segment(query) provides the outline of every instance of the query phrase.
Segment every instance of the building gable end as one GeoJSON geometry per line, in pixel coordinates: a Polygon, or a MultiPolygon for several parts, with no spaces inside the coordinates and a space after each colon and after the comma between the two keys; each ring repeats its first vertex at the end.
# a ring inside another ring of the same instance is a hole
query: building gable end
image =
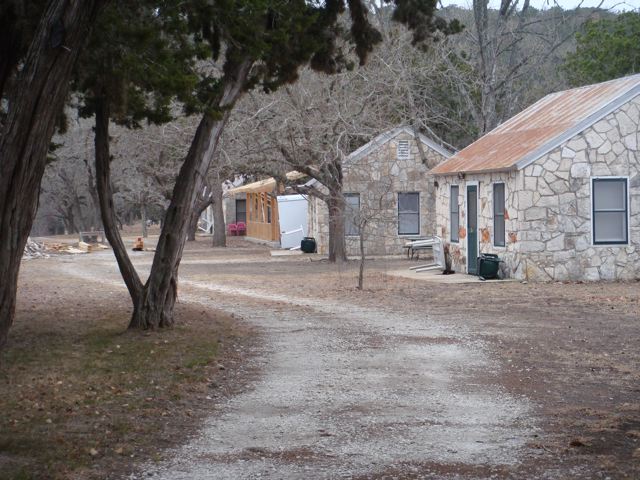
{"type": "Polygon", "coordinates": [[[522,170],[536,161],[549,152],[568,141],[611,113],[615,111],[627,103],[640,94],[640,85],[637,85],[626,92],[597,111],[588,116],[573,127],[565,131],[552,140],[544,144],[525,156],[515,164],[517,170],[522,170]]]}

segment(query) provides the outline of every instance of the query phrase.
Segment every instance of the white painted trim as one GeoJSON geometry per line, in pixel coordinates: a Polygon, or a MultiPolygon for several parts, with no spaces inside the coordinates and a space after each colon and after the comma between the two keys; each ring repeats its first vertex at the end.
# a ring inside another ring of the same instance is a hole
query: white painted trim
{"type": "Polygon", "coordinates": [[[584,119],[573,127],[563,132],[553,139],[547,142],[532,152],[526,155],[515,164],[518,170],[521,170],[534,162],[547,153],[574,137],[623,105],[635,97],[640,94],[640,83],[625,91],[606,105],[584,119]]]}
{"type": "MultiPolygon", "coordinates": [[[[479,221],[478,223],[479,214],[478,210],[480,203],[480,190],[479,181],[467,181],[464,188],[465,194],[465,198],[466,240],[466,254],[467,262],[465,267],[467,271],[466,273],[469,274],[469,233],[468,229],[469,223],[468,192],[468,186],[476,186],[476,244],[476,254],[479,255],[480,253],[480,238],[478,233],[479,227],[479,221]]],[[[479,266],[477,264],[476,268],[479,266]]]]}
{"type": "Polygon", "coordinates": [[[590,224],[591,228],[590,237],[590,246],[596,248],[603,247],[608,248],[623,247],[627,247],[631,244],[630,229],[630,187],[630,176],[613,176],[590,176],[589,180],[590,192],[590,224]],[[626,182],[626,192],[627,196],[626,201],[626,209],[627,217],[626,222],[627,232],[627,243],[613,243],[607,244],[603,243],[595,244],[595,240],[594,236],[595,234],[593,213],[594,209],[593,180],[619,180],[624,179],[626,182]]]}
{"type": "MultiPolygon", "coordinates": [[[[364,145],[357,149],[346,157],[344,165],[348,165],[348,163],[357,161],[361,158],[377,148],[383,145],[397,136],[402,133],[410,135],[414,138],[416,137],[414,130],[406,126],[402,126],[382,133],[364,145]]],[[[449,158],[454,154],[427,137],[419,133],[419,139],[427,146],[446,158],[449,158]]]]}

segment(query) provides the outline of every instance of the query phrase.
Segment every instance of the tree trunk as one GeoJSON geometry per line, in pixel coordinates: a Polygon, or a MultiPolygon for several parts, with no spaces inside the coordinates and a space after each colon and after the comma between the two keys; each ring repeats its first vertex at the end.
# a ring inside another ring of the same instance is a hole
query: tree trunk
{"type": "Polygon", "coordinates": [[[365,259],[364,238],[365,236],[366,222],[360,222],[359,242],[360,258],[358,281],[357,289],[362,291],[363,287],[364,275],[365,259]]]}
{"type": "Polygon", "coordinates": [[[104,95],[99,94],[96,99],[95,152],[96,174],[96,184],[102,220],[106,237],[111,245],[124,281],[131,296],[135,312],[142,298],[143,285],[127,253],[119,231],[113,199],[113,194],[110,176],[109,125],[109,113],[108,102],[104,95]]]}
{"type": "Polygon", "coordinates": [[[230,114],[232,106],[242,93],[252,64],[248,59],[225,67],[225,74],[222,80],[222,93],[212,109],[223,113],[216,115],[205,113],[199,125],[189,151],[182,166],[174,188],[171,202],[164,218],[163,226],[157,246],[152,266],[139,308],[134,311],[129,327],[146,329],[170,326],[174,323],[173,312],[177,294],[178,270],[186,238],[190,217],[198,194],[203,186],[203,182],[212,160],[221,134],[230,114]]]}
{"type": "Polygon", "coordinates": [[[16,82],[21,87],[12,90],[8,99],[8,115],[0,136],[0,279],[0,347],[6,342],[8,331],[14,319],[18,275],[23,252],[36,212],[40,185],[45,167],[47,153],[56,122],[68,93],[73,67],[80,51],[90,33],[102,0],[87,0],[72,2],[65,0],[52,0],[44,12],[16,82]],[[57,44],[53,34],[56,25],[64,25],[64,43],[57,44]]]}
{"type": "Polygon", "coordinates": [[[222,184],[218,181],[214,181],[212,188],[213,225],[214,223],[212,242],[212,247],[226,247],[226,229],[223,206],[223,193],[222,184]]]}
{"type": "Polygon", "coordinates": [[[204,197],[200,197],[196,200],[196,204],[192,213],[191,216],[188,228],[188,241],[195,241],[198,228],[199,220],[202,214],[208,207],[212,202],[211,198],[207,195],[204,197]]]}
{"type": "Polygon", "coordinates": [[[92,204],[92,214],[91,216],[92,228],[99,229],[101,221],[100,205],[100,201],[98,197],[97,189],[93,171],[92,170],[89,161],[86,159],[84,160],[87,172],[88,180],[88,190],[91,198],[92,204]]]}
{"type": "Polygon", "coordinates": [[[345,202],[341,190],[332,189],[328,197],[327,202],[329,213],[329,262],[343,262],[347,260],[346,252],[345,229],[345,202]]]}
{"type": "Polygon", "coordinates": [[[203,210],[196,208],[192,213],[189,223],[188,232],[188,236],[187,241],[196,241],[196,235],[198,227],[199,219],[201,215],[203,210]]]}
{"type": "Polygon", "coordinates": [[[142,238],[147,238],[148,236],[147,224],[146,205],[145,203],[141,203],[140,207],[141,223],[142,238]]]}
{"type": "Polygon", "coordinates": [[[0,30],[0,98],[4,98],[5,89],[18,66],[19,60],[19,54],[20,38],[23,33],[20,29],[21,24],[16,4],[18,2],[2,2],[5,4],[0,7],[0,24],[2,27],[0,30]]]}

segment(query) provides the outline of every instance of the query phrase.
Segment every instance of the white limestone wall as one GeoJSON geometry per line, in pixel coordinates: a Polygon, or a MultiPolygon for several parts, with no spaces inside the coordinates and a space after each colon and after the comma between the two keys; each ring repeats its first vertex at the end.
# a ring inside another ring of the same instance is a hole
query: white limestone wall
{"type": "MultiPolygon", "coordinates": [[[[412,135],[402,133],[385,143],[371,153],[344,167],[344,193],[360,193],[361,212],[371,219],[365,231],[365,252],[369,255],[401,254],[404,243],[410,239],[419,236],[435,234],[434,195],[433,178],[427,176],[428,170],[444,160],[443,156],[423,144],[428,166],[422,162],[419,150],[415,139],[412,135]],[[416,235],[398,235],[397,192],[420,192],[420,233],[416,235]],[[400,140],[410,140],[410,155],[408,160],[397,160],[397,145],[400,140]]],[[[316,237],[319,253],[328,253],[328,212],[325,203],[317,199],[310,202],[309,227],[310,235],[316,237]]],[[[359,255],[359,236],[347,236],[347,255],[359,255]]]]}
{"type": "Polygon", "coordinates": [[[478,189],[478,253],[496,253],[505,263],[500,266],[504,276],[513,276],[512,272],[518,268],[517,255],[518,204],[517,179],[521,175],[517,172],[499,172],[495,173],[477,175],[467,174],[462,179],[455,176],[444,176],[436,177],[438,184],[436,199],[436,212],[437,234],[444,242],[449,244],[454,270],[463,273],[467,273],[467,206],[466,189],[467,185],[476,184],[478,189]],[[493,187],[494,183],[503,183],[505,187],[505,247],[494,247],[493,207],[493,187]],[[450,190],[452,185],[459,185],[459,242],[451,242],[449,203],[450,190]]]}
{"type": "Polygon", "coordinates": [[[527,266],[519,277],[540,280],[626,280],[640,277],[640,152],[638,148],[640,137],[640,98],[637,97],[523,170],[520,198],[520,207],[523,213],[520,225],[520,251],[527,266]],[[629,245],[592,245],[592,217],[591,178],[610,176],[629,177],[629,245]]]}
{"type": "MultiPolygon", "coordinates": [[[[480,250],[499,254],[505,259],[504,274],[515,278],[542,281],[585,280],[583,281],[640,279],[640,99],[637,97],[520,171],[509,174],[510,180],[506,187],[507,211],[510,218],[506,223],[507,246],[501,249],[481,240],[480,250]],[[620,176],[629,178],[629,245],[593,245],[591,219],[591,178],[608,176],[620,176]]],[[[478,227],[489,229],[492,237],[492,209],[486,210],[492,199],[490,183],[507,174],[467,175],[462,182],[453,177],[440,177],[436,205],[438,231],[442,235],[449,226],[448,184],[459,183],[462,196],[465,182],[476,180],[480,182],[481,212],[478,227]]],[[[451,246],[459,271],[465,271],[466,242],[451,246]]],[[[466,226],[462,219],[467,205],[461,208],[461,226],[466,226]]]]}

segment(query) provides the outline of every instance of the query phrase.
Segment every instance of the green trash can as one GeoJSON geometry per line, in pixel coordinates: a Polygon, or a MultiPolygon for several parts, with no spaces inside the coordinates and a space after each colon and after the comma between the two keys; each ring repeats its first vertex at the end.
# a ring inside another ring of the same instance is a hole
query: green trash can
{"type": "Polygon", "coordinates": [[[493,254],[483,253],[478,258],[478,274],[481,279],[497,279],[498,277],[499,265],[501,261],[497,254],[493,254]]]}
{"type": "Polygon", "coordinates": [[[301,248],[302,252],[307,253],[317,253],[317,245],[316,241],[314,237],[304,237],[301,242],[301,248]]]}

